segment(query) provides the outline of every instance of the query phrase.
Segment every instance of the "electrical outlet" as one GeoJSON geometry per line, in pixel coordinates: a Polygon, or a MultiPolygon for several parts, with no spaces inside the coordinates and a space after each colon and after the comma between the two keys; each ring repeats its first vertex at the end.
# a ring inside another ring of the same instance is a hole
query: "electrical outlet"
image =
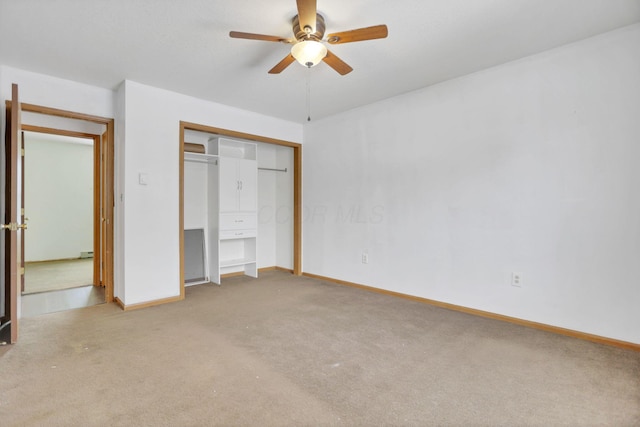
{"type": "Polygon", "coordinates": [[[522,278],[522,274],[517,272],[512,272],[511,279],[511,285],[517,287],[522,287],[522,283],[523,279],[522,278]]]}
{"type": "Polygon", "coordinates": [[[362,253],[362,263],[364,264],[368,264],[369,262],[368,253],[362,253]]]}

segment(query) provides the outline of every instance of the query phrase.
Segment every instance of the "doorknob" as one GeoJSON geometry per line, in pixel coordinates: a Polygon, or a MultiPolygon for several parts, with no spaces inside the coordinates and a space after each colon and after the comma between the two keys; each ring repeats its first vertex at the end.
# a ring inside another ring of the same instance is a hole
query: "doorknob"
{"type": "Polygon", "coordinates": [[[0,229],[7,229],[10,231],[17,231],[18,229],[22,229],[24,230],[28,228],[27,224],[8,223],[10,224],[0,224],[0,229]]]}

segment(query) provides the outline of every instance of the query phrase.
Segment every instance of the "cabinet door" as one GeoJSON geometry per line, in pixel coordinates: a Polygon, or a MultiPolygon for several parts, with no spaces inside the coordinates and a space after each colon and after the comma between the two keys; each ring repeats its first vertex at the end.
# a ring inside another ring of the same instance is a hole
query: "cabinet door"
{"type": "Polygon", "coordinates": [[[238,162],[238,179],[240,182],[240,190],[238,193],[238,211],[257,211],[257,162],[254,160],[239,159],[238,162]]]}
{"type": "Polygon", "coordinates": [[[219,158],[219,199],[220,203],[219,210],[222,212],[232,212],[238,210],[238,195],[240,184],[237,173],[237,160],[228,158],[219,158]]]}

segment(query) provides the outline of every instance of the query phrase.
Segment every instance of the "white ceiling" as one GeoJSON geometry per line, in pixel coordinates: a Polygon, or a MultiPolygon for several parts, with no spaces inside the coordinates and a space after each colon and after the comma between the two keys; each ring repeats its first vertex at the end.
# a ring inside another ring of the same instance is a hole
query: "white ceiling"
{"type": "Polygon", "coordinates": [[[520,58],[621,27],[640,22],[640,0],[318,0],[318,12],[325,17],[328,33],[382,24],[389,27],[389,36],[385,39],[330,46],[333,52],[355,69],[352,73],[342,77],[323,63],[309,71],[295,62],[279,75],[270,75],[266,72],[288,54],[289,46],[277,43],[228,38],[230,30],[291,37],[290,19],[296,14],[296,0],[108,0],[0,0],[0,64],[60,77],[112,89],[126,79],[297,122],[306,121],[306,81],[310,73],[312,117],[316,119],[520,58]]]}

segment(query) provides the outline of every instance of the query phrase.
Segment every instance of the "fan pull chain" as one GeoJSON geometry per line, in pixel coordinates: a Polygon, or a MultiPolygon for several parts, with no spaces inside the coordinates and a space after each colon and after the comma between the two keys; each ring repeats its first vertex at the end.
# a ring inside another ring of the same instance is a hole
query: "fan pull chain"
{"type": "Polygon", "coordinates": [[[307,75],[306,88],[307,89],[306,94],[306,103],[307,111],[308,115],[307,120],[309,123],[311,120],[311,116],[310,118],[311,112],[311,67],[308,67],[307,75]]]}

